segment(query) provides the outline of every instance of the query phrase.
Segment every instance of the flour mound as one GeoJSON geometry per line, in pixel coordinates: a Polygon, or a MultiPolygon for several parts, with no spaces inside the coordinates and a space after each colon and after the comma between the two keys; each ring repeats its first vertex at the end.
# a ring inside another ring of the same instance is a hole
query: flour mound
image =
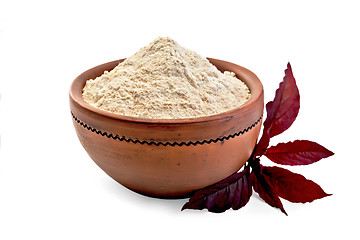
{"type": "Polygon", "coordinates": [[[86,102],[93,106],[103,110],[122,115],[145,118],[160,119],[175,119],[199,117],[217,114],[236,108],[245,103],[250,97],[250,92],[247,86],[231,72],[221,72],[205,58],[196,53],[181,46],[172,39],[165,37],[159,37],[149,44],[121,63],[109,72],[105,71],[101,76],[87,81],[83,91],[83,97],[86,102]]]}

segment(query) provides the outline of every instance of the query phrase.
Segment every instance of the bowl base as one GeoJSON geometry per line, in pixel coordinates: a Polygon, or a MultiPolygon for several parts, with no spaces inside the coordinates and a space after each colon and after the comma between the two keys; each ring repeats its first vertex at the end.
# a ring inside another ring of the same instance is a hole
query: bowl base
{"type": "Polygon", "coordinates": [[[127,187],[122,184],[118,182],[116,183],[118,183],[125,187],[127,189],[141,195],[148,197],[160,199],[181,199],[190,198],[194,194],[196,190],[186,194],[171,196],[166,196],[158,195],[147,193],[134,189],[127,187]]]}

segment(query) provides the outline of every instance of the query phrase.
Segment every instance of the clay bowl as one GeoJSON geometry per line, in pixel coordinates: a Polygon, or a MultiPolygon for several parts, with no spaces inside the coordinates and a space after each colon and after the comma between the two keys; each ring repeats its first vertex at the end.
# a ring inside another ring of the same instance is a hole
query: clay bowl
{"type": "Polygon", "coordinates": [[[221,71],[228,70],[236,73],[237,77],[246,83],[252,94],[251,99],[243,105],[235,109],[221,114],[205,117],[182,119],[149,119],[124,116],[107,112],[93,107],[85,102],[82,97],[82,90],[86,81],[101,75],[105,70],[109,71],[125,59],[121,59],[100,65],[86,71],[77,77],[71,85],[70,94],[70,107],[76,132],[81,143],[89,155],[97,165],[111,177],[124,186],[132,190],[145,195],[163,198],[178,198],[186,196],[193,191],[215,183],[229,176],[240,169],[248,159],[251,154],[256,143],[261,126],[264,100],[262,84],[255,74],[248,70],[235,64],[215,59],[208,59],[221,71]]]}

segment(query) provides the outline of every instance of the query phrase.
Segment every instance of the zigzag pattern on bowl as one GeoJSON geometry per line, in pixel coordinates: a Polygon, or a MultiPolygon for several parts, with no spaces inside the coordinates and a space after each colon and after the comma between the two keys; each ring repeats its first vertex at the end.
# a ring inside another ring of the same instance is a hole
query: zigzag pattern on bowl
{"type": "Polygon", "coordinates": [[[188,146],[192,145],[194,146],[199,144],[200,145],[206,144],[215,143],[219,141],[229,140],[231,138],[241,135],[255,127],[261,120],[262,116],[250,126],[243,130],[237,133],[219,138],[207,140],[192,142],[193,141],[185,142],[179,142],[181,143],[176,142],[170,143],[172,142],[157,142],[151,141],[149,142],[145,140],[141,141],[137,139],[135,140],[128,138],[124,136],[120,137],[119,135],[114,135],[111,133],[104,132],[96,129],[89,126],[85,123],[80,120],[71,112],[71,114],[74,120],[83,127],[97,134],[111,138],[115,140],[125,141],[127,142],[138,143],[142,145],[144,144],[151,145],[153,144],[157,146],[161,145],[166,146],[184,146],[182,145],[188,146]]]}

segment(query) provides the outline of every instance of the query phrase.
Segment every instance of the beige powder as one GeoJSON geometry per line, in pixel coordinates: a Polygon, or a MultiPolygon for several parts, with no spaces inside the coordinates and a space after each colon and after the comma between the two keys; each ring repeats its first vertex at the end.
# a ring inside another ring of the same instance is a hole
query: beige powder
{"type": "Polygon", "coordinates": [[[83,90],[83,99],[91,105],[103,110],[127,116],[158,119],[175,119],[208,116],[221,113],[238,107],[247,101],[250,97],[250,92],[248,88],[243,82],[236,78],[233,72],[221,72],[205,58],[196,53],[181,46],[170,38],[161,37],[156,39],[147,46],[143,48],[110,71],[95,79],[88,80],[83,90]]]}

